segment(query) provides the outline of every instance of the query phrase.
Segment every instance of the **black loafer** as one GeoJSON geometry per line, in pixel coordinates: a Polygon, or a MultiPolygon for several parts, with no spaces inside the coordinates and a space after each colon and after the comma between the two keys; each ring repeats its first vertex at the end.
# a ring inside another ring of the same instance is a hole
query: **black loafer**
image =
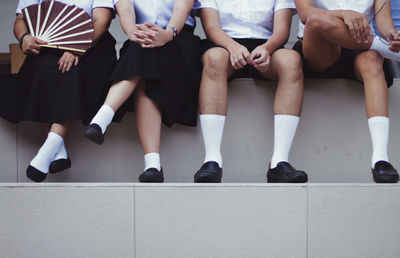
{"type": "Polygon", "coordinates": [[[373,178],[374,182],[379,183],[397,183],[399,180],[399,175],[396,170],[389,162],[385,161],[378,161],[372,170],[373,178]]]}
{"type": "Polygon", "coordinates": [[[44,173],[30,165],[29,165],[28,169],[27,167],[26,175],[28,178],[35,182],[42,182],[46,179],[47,175],[47,173],[44,173]]]}
{"type": "Polygon", "coordinates": [[[139,176],[139,180],[140,182],[151,183],[160,183],[164,182],[163,170],[162,167],[160,171],[159,171],[155,168],[150,168],[145,171],[139,176]]]}
{"type": "Polygon", "coordinates": [[[194,182],[197,183],[221,183],[222,175],[222,168],[220,168],[218,163],[213,161],[209,161],[209,162],[204,163],[199,170],[195,173],[194,178],[194,182]]]}
{"type": "Polygon", "coordinates": [[[267,173],[267,182],[270,183],[305,183],[308,181],[308,177],[306,173],[303,171],[298,171],[287,162],[279,162],[276,167],[272,169],[270,167],[267,173]]]}
{"type": "Polygon", "coordinates": [[[53,173],[52,174],[61,172],[67,169],[71,168],[71,161],[69,157],[66,159],[58,159],[54,161],[50,164],[49,171],[49,173],[53,173]]]}
{"type": "Polygon", "coordinates": [[[104,142],[104,135],[102,132],[101,128],[98,124],[92,123],[94,124],[91,124],[86,128],[83,135],[92,141],[100,145],[104,142]]]}

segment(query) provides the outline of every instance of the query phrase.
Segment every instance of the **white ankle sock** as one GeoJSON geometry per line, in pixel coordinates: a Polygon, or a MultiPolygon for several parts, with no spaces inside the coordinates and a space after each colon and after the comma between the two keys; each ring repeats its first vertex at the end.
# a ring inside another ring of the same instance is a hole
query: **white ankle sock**
{"type": "Polygon", "coordinates": [[[159,172],[161,169],[160,158],[160,154],[158,153],[152,152],[154,153],[149,153],[144,155],[144,160],[145,166],[144,171],[145,171],[150,168],[156,168],[159,172]]]}
{"type": "Polygon", "coordinates": [[[50,164],[54,159],[56,155],[57,151],[58,152],[63,141],[63,138],[57,134],[52,132],[50,132],[45,142],[39,150],[39,151],[35,157],[31,162],[30,165],[44,173],[48,173],[50,164]]]}
{"type": "Polygon", "coordinates": [[[103,105],[99,110],[93,119],[92,118],[91,124],[96,123],[94,124],[98,124],[101,128],[103,134],[104,134],[106,130],[108,125],[111,123],[115,113],[113,109],[109,106],[107,105],[103,105]]]}
{"type": "Polygon", "coordinates": [[[274,152],[271,161],[270,167],[275,168],[279,162],[285,161],[288,162],[289,153],[294,136],[300,119],[298,116],[286,115],[274,115],[274,152]]]}
{"type": "Polygon", "coordinates": [[[371,167],[374,168],[376,162],[383,160],[389,162],[387,151],[388,140],[389,136],[389,118],[382,116],[376,116],[368,119],[369,128],[370,132],[373,150],[371,167]]]}
{"type": "Polygon", "coordinates": [[[68,156],[64,142],[65,141],[62,141],[59,151],[57,152],[55,157],[54,160],[63,159],[67,159],[68,157],[68,156]]]}
{"type": "Polygon", "coordinates": [[[205,156],[204,163],[211,161],[216,161],[222,169],[222,157],[220,149],[222,139],[225,120],[226,116],[211,114],[204,114],[200,116],[200,121],[203,137],[205,148],[205,156]]]}
{"type": "Polygon", "coordinates": [[[394,52],[389,49],[389,43],[383,39],[382,39],[377,36],[374,37],[371,47],[369,48],[379,53],[382,57],[393,60],[399,62],[400,60],[400,53],[398,53],[394,52]]]}

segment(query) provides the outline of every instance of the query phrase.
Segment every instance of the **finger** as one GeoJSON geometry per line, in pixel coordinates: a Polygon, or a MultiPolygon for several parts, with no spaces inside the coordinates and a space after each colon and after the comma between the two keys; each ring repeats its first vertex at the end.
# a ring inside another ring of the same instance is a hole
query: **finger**
{"type": "Polygon", "coordinates": [[[238,59],[238,63],[239,61],[240,65],[244,67],[246,64],[247,66],[247,63],[244,57],[243,56],[239,56],[238,59]]]}
{"type": "Polygon", "coordinates": [[[73,59],[72,61],[71,59],[68,63],[66,70],[68,72],[69,72],[74,63],[73,59]]]}
{"type": "Polygon", "coordinates": [[[75,57],[75,61],[74,64],[76,67],[79,63],[79,57],[75,57]]]}
{"type": "Polygon", "coordinates": [[[40,53],[40,51],[35,49],[31,49],[30,52],[31,53],[37,55],[41,54],[40,53]]]}
{"type": "Polygon", "coordinates": [[[366,18],[365,16],[363,20],[363,25],[365,36],[365,42],[366,44],[369,40],[370,32],[370,27],[367,19],[366,18]]]}
{"type": "Polygon", "coordinates": [[[243,53],[242,51],[242,54],[246,62],[246,64],[251,63],[251,61],[252,61],[250,52],[247,50],[247,47],[243,53]]]}
{"type": "Polygon", "coordinates": [[[62,69],[64,65],[64,61],[62,59],[59,65],[59,71],[62,71],[62,69]]]}
{"type": "Polygon", "coordinates": [[[353,24],[354,30],[355,30],[356,38],[357,42],[360,43],[361,41],[361,32],[359,24],[357,22],[353,24]]]}
{"type": "Polygon", "coordinates": [[[349,30],[351,35],[353,38],[354,39],[356,39],[356,35],[353,24],[352,23],[348,23],[347,26],[349,30]]]}
{"type": "Polygon", "coordinates": [[[36,39],[36,43],[41,44],[47,44],[47,42],[39,39],[37,37],[36,39]]]}

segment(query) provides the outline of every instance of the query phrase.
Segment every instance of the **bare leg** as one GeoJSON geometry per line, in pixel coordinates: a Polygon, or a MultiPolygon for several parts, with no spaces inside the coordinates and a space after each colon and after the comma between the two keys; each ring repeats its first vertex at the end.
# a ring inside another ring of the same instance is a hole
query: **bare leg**
{"type": "Polygon", "coordinates": [[[309,16],[306,23],[306,27],[304,32],[303,47],[303,53],[309,68],[316,72],[325,70],[326,69],[333,65],[340,55],[340,47],[356,50],[364,50],[369,49],[372,43],[372,37],[368,43],[359,43],[354,39],[352,37],[347,27],[342,20],[330,15],[323,15],[315,13],[309,16]]]}
{"type": "Polygon", "coordinates": [[[137,86],[140,80],[140,77],[135,77],[128,80],[121,81],[113,85],[110,89],[104,104],[109,106],[110,107],[115,111],[119,109],[121,106],[129,97],[133,92],[137,86]]]}
{"type": "Polygon", "coordinates": [[[61,124],[57,123],[55,123],[51,124],[50,131],[51,132],[55,133],[64,138],[66,135],[69,128],[71,124],[71,121],[68,121],[61,124]]]}
{"type": "Polygon", "coordinates": [[[161,123],[162,122],[161,113],[160,109],[157,104],[148,97],[146,95],[144,91],[144,86],[141,82],[135,93],[135,105],[136,121],[138,132],[144,152],[145,154],[154,152],[159,154],[160,150],[161,123]]]}
{"type": "Polygon", "coordinates": [[[210,114],[227,115],[227,78],[232,75],[234,70],[230,64],[229,53],[226,49],[217,47],[219,48],[213,48],[209,50],[204,54],[202,59],[203,65],[203,70],[199,96],[199,102],[200,114],[210,114]]]}

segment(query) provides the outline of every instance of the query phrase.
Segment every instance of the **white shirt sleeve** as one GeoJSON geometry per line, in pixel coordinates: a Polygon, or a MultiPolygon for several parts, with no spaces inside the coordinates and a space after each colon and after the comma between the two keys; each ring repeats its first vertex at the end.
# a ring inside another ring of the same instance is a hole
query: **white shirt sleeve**
{"type": "Polygon", "coordinates": [[[193,9],[199,9],[208,8],[212,8],[216,10],[218,10],[218,8],[217,4],[215,0],[195,0],[194,4],[193,9]]]}
{"type": "Polygon", "coordinates": [[[115,9],[114,8],[114,2],[118,2],[114,0],[94,0],[92,5],[92,9],[100,7],[107,8],[115,9]]]}
{"type": "Polygon", "coordinates": [[[39,0],[20,0],[18,4],[17,11],[16,9],[16,14],[22,14],[22,9],[24,9],[26,7],[31,6],[29,5],[39,4],[39,0]]]}
{"type": "MultiPolygon", "coordinates": [[[[113,0],[113,4],[116,5],[116,3],[120,0],[113,0]]],[[[129,1],[133,3],[133,0],[131,0],[129,1]]]]}
{"type": "Polygon", "coordinates": [[[281,9],[296,9],[295,5],[294,0],[275,0],[274,11],[275,12],[281,9]]]}

